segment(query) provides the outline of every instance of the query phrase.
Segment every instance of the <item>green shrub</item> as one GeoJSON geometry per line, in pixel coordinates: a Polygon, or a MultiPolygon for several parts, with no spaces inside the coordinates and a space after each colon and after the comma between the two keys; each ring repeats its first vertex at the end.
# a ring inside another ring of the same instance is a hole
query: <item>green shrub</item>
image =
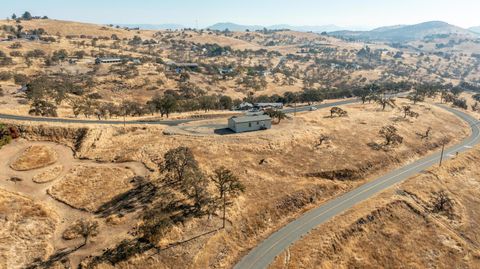
{"type": "Polygon", "coordinates": [[[11,133],[9,129],[6,125],[2,124],[0,124],[0,148],[1,148],[5,145],[9,144],[11,142],[12,138],[11,133]]]}

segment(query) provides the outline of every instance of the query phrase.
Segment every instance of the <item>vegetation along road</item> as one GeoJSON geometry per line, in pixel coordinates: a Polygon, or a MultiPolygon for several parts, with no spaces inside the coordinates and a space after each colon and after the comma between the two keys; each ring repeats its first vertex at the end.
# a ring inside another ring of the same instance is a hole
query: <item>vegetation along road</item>
{"type": "MultiPolygon", "coordinates": [[[[24,116],[20,115],[0,114],[0,119],[14,120],[21,121],[43,122],[54,123],[66,123],[89,124],[121,125],[125,124],[132,125],[162,125],[175,126],[184,123],[201,120],[202,119],[185,119],[173,120],[151,121],[143,121],[139,120],[133,121],[127,121],[97,120],[74,119],[56,118],[46,117],[24,116]]],[[[354,103],[360,101],[357,99],[347,99],[345,100],[312,106],[306,106],[295,108],[290,108],[282,110],[286,113],[291,113],[309,111],[311,107],[315,107],[319,109],[324,108],[343,105],[354,103]]]]}
{"type": "MultiPolygon", "coordinates": [[[[280,254],[290,245],[319,225],[326,222],[335,216],[340,214],[348,209],[380,192],[397,184],[433,165],[438,164],[440,157],[440,153],[436,153],[387,174],[355,189],[319,207],[309,211],[273,234],[248,253],[234,268],[241,269],[265,268],[280,254]]],[[[447,159],[454,156],[458,152],[462,152],[467,150],[480,142],[480,134],[479,121],[464,113],[448,107],[444,106],[441,107],[451,112],[465,121],[470,125],[472,131],[471,136],[467,138],[460,143],[445,150],[444,158],[447,159]]]]}

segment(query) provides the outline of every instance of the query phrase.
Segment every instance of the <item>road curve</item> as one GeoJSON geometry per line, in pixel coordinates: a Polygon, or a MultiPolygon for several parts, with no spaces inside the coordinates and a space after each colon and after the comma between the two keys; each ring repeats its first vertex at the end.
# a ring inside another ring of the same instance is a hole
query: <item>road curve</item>
{"type": "MultiPolygon", "coordinates": [[[[12,120],[21,121],[42,122],[49,123],[63,123],[86,124],[113,125],[159,125],[176,126],[180,124],[196,121],[203,120],[201,119],[188,119],[172,120],[150,121],[143,121],[139,120],[131,121],[125,121],[125,124],[123,121],[101,120],[72,119],[39,117],[31,116],[13,115],[0,113],[0,119],[12,120]]],[[[335,102],[311,106],[305,106],[297,108],[290,108],[282,110],[286,113],[290,113],[309,111],[312,107],[316,107],[317,109],[343,105],[355,103],[360,101],[357,99],[348,99],[344,100],[335,102]]]]}
{"type": "MultiPolygon", "coordinates": [[[[391,172],[381,177],[367,183],[339,197],[334,199],[319,207],[311,210],[274,233],[254,248],[233,267],[236,269],[254,269],[267,268],[271,262],[289,246],[316,227],[367,199],[378,193],[387,189],[426,169],[439,162],[440,156],[440,151],[429,156],[391,172]]],[[[445,150],[444,159],[448,159],[454,156],[458,152],[462,152],[480,143],[480,130],[479,126],[480,122],[474,118],[464,113],[446,106],[440,106],[459,117],[470,125],[472,131],[471,135],[460,143],[445,150]]]]}

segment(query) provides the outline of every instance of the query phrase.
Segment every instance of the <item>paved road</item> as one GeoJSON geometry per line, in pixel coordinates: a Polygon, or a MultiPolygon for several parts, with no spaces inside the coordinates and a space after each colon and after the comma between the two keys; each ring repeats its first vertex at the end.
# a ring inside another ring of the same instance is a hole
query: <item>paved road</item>
{"type": "MultiPolygon", "coordinates": [[[[75,119],[53,118],[49,118],[29,116],[14,115],[4,114],[0,114],[0,119],[14,120],[21,121],[41,122],[52,123],[66,123],[89,124],[112,125],[123,125],[124,123],[123,121],[101,120],[93,120],[75,119]]],[[[141,120],[133,121],[126,121],[125,124],[130,125],[162,125],[175,126],[180,124],[189,122],[194,121],[200,119],[183,119],[181,120],[173,120],[151,121],[139,121],[141,120]]]]}
{"type": "MultiPolygon", "coordinates": [[[[273,234],[248,253],[234,268],[237,269],[254,269],[267,268],[270,263],[289,246],[316,227],[367,199],[380,192],[385,190],[430,167],[438,163],[440,157],[440,153],[436,153],[401,168],[363,185],[317,208],[310,210],[302,216],[282,228],[273,234]]],[[[468,123],[472,130],[471,136],[464,140],[459,144],[445,150],[445,159],[453,157],[456,153],[465,151],[480,143],[480,136],[479,121],[464,113],[445,106],[441,106],[445,109],[453,113],[468,123]]]]}
{"type": "MultiPolygon", "coordinates": [[[[125,123],[122,121],[103,120],[99,120],[91,119],[93,120],[77,119],[53,118],[48,118],[31,116],[27,116],[4,114],[0,114],[0,119],[4,119],[22,121],[60,123],[92,124],[111,125],[122,125],[125,123]]],[[[198,119],[190,119],[172,120],[150,121],[143,121],[139,120],[131,121],[126,121],[125,124],[130,125],[159,125],[176,126],[180,124],[196,121],[203,120],[200,118],[198,119]]],[[[296,111],[298,112],[309,111],[311,107],[322,108],[344,105],[358,102],[358,99],[349,99],[331,103],[323,104],[312,106],[297,107],[296,111]]],[[[286,113],[295,113],[295,108],[289,108],[282,110],[286,113]]]]}

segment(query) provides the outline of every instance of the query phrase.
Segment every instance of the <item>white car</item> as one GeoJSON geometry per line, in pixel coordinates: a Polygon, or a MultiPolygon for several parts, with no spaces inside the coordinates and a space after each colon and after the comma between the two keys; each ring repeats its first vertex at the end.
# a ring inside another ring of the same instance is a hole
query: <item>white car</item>
{"type": "Polygon", "coordinates": [[[316,107],[312,106],[311,108],[310,106],[310,111],[315,111],[318,109],[316,107]]]}

